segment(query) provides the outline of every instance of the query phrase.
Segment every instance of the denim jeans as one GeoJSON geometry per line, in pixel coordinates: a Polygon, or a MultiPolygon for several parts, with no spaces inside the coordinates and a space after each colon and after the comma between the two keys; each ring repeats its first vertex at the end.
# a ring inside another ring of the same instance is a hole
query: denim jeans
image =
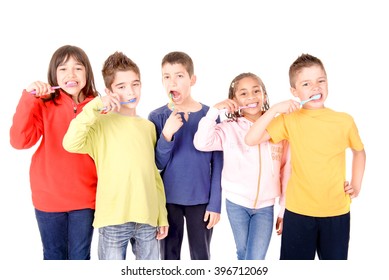
{"type": "Polygon", "coordinates": [[[236,245],[238,260],[264,260],[269,246],[273,228],[274,206],[270,206],[258,209],[251,209],[235,204],[228,200],[226,200],[226,208],[236,245]]]}
{"type": "Polygon", "coordinates": [[[77,210],[66,212],[45,212],[35,209],[35,213],[40,233],[43,246],[43,256],[44,260],[89,260],[90,258],[91,245],[93,233],[93,228],[94,210],[88,209],[77,210]]]}
{"type": "Polygon", "coordinates": [[[159,260],[159,253],[158,242],[156,238],[157,232],[157,228],[147,224],[129,222],[124,224],[108,226],[100,228],[99,227],[98,256],[100,260],[125,260],[129,241],[132,246],[132,250],[137,260],[159,260]]]}

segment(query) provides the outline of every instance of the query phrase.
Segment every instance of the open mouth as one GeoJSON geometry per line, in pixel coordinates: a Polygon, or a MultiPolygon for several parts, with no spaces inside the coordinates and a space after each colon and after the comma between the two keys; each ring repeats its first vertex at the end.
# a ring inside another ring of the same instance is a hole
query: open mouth
{"type": "Polygon", "coordinates": [[[169,94],[169,98],[173,101],[179,99],[180,94],[178,93],[180,92],[174,91],[170,91],[169,94]]]}
{"type": "Polygon", "coordinates": [[[77,82],[74,81],[70,81],[66,83],[66,87],[73,87],[77,86],[77,82]]]}

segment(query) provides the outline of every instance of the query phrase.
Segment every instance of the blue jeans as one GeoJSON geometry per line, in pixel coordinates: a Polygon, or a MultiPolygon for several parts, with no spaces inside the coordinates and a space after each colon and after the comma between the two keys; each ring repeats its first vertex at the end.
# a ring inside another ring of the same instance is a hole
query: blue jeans
{"type": "Polygon", "coordinates": [[[270,206],[258,209],[251,209],[235,204],[228,200],[226,200],[226,208],[236,245],[238,260],[264,260],[269,246],[273,228],[274,206],[270,206]]]}
{"type": "Polygon", "coordinates": [[[157,228],[147,224],[129,222],[124,224],[108,226],[99,228],[98,255],[100,260],[125,260],[128,244],[130,242],[132,246],[132,250],[137,260],[159,260],[159,255],[158,242],[156,238],[157,232],[157,228]]]}
{"type": "Polygon", "coordinates": [[[40,233],[43,246],[43,256],[44,260],[89,260],[90,258],[91,245],[93,233],[93,228],[94,210],[88,209],[77,210],[66,212],[45,212],[35,209],[35,213],[40,233]]]}

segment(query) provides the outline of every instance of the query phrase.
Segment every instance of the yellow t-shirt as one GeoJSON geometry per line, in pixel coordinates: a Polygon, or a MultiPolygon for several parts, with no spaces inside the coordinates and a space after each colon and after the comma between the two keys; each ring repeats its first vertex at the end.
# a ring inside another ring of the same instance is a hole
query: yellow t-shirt
{"type": "Polygon", "coordinates": [[[125,116],[115,113],[110,113],[103,115],[97,110],[103,106],[99,96],[85,106],[83,110],[71,123],[63,141],[64,148],[70,152],[87,153],[94,159],[96,165],[98,177],[95,217],[93,225],[96,228],[112,225],[117,225],[132,222],[148,224],[152,226],[168,226],[165,194],[162,179],[156,166],[154,150],[156,142],[156,131],[153,123],[140,117],[133,117],[125,116]]]}
{"type": "Polygon", "coordinates": [[[278,142],[286,138],[290,143],[291,153],[292,173],[286,190],[286,209],[299,214],[317,217],[325,217],[341,215],[350,211],[350,198],[344,191],[344,183],[346,179],[346,148],[363,151],[364,147],[353,119],[350,115],[325,108],[312,110],[302,109],[296,112],[277,116],[268,126],[267,130],[273,142],[278,142]]]}

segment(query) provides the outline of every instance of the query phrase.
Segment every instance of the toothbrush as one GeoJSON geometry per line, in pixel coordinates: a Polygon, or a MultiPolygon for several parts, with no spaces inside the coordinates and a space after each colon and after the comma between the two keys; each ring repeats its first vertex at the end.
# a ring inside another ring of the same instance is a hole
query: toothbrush
{"type": "MultiPolygon", "coordinates": [[[[75,82],[68,82],[66,85],[66,87],[73,87],[77,85],[77,83],[75,82]]],[[[60,86],[54,86],[50,88],[53,90],[58,89],[62,87],[60,86]]],[[[36,90],[34,90],[29,93],[31,94],[36,94],[36,90]]]]}
{"type": "MultiPolygon", "coordinates": [[[[54,86],[50,88],[53,90],[58,89],[62,87],[59,86],[54,86]]],[[[36,94],[36,90],[34,90],[29,93],[31,94],[36,94]]]]}
{"type": "MultiPolygon", "coordinates": [[[[126,101],[120,102],[121,105],[125,104],[134,103],[136,100],[136,98],[133,98],[133,99],[126,101]]],[[[104,108],[99,109],[99,111],[103,111],[107,110],[107,107],[102,107],[104,108]]]]}
{"type": "Polygon", "coordinates": [[[172,93],[169,93],[170,105],[172,110],[174,111],[175,107],[174,108],[173,95],[172,93]]]}
{"type": "MultiPolygon", "coordinates": [[[[240,106],[238,110],[242,109],[253,108],[257,107],[257,105],[255,104],[249,104],[251,105],[244,106],[240,106]]],[[[223,112],[227,112],[227,109],[221,109],[218,111],[223,112]]]]}
{"type": "Polygon", "coordinates": [[[301,101],[300,104],[301,106],[308,102],[312,100],[316,100],[320,99],[321,95],[322,94],[318,94],[314,95],[308,99],[301,101]]]}

